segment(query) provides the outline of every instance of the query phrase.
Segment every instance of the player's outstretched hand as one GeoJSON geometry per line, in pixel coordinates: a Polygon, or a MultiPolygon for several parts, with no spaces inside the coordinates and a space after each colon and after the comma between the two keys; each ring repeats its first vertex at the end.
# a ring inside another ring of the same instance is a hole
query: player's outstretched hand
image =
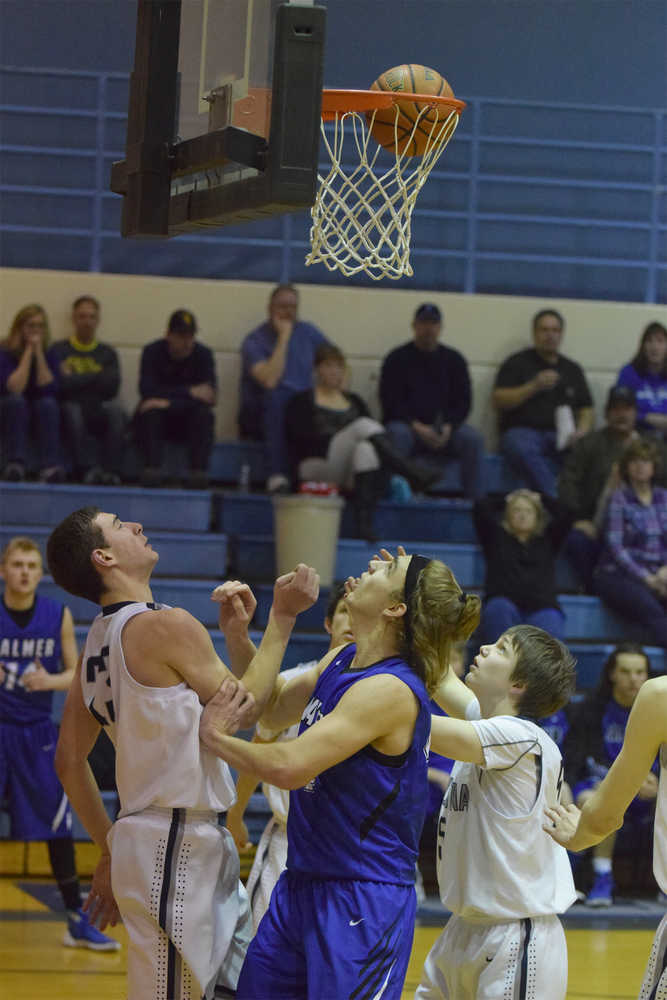
{"type": "Polygon", "coordinates": [[[249,718],[255,712],[256,706],[255,699],[239,681],[227,676],[216,693],[205,706],[201,716],[199,733],[201,741],[207,746],[211,747],[216,735],[234,735],[239,729],[249,725],[249,718]]]}
{"type": "Polygon", "coordinates": [[[87,913],[90,921],[102,932],[108,925],[115,926],[121,918],[111,887],[111,856],[107,853],[103,853],[95,869],[89,894],[82,907],[87,913]]]}
{"type": "Polygon", "coordinates": [[[569,845],[576,833],[581,812],[573,803],[567,806],[561,805],[545,809],[546,820],[542,827],[555,841],[565,847],[569,845]]]}
{"type": "MultiPolygon", "coordinates": [[[[390,561],[394,558],[392,554],[389,550],[385,548],[381,548],[379,556],[374,556],[375,559],[381,559],[384,561],[390,561]]],[[[397,545],[397,556],[406,556],[407,554],[406,549],[401,545],[397,545]]]]}
{"type": "Polygon", "coordinates": [[[212,593],[211,600],[219,603],[219,627],[224,634],[237,633],[245,633],[254,615],[257,605],[256,598],[248,585],[238,580],[230,580],[215,588],[212,593]]]}
{"type": "Polygon", "coordinates": [[[304,564],[299,564],[294,571],[278,578],[274,585],[272,610],[275,614],[290,617],[295,617],[301,612],[308,609],[316,602],[319,595],[319,576],[315,569],[304,564]]]}

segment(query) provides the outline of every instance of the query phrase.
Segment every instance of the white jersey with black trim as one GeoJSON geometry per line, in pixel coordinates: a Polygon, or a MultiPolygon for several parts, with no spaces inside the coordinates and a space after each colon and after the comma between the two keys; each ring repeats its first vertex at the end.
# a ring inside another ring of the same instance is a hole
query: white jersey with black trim
{"type": "Polygon", "coordinates": [[[116,780],[121,806],[120,817],[138,812],[150,806],[225,812],[235,800],[235,787],[228,766],[203,746],[199,739],[199,723],[203,708],[196,692],[184,682],[167,687],[148,687],[137,682],[127,670],[122,645],[122,631],[126,623],[137,614],[150,614],[164,606],[130,602],[107,608],[94,619],[88,634],[83,655],[81,678],[84,704],[103,726],[116,747],[116,780]]]}
{"type": "Polygon", "coordinates": [[[475,699],[468,711],[468,718],[476,728],[484,753],[484,765],[456,762],[451,773],[451,782],[443,800],[438,827],[438,879],[442,901],[449,910],[468,921],[493,922],[562,913],[575,901],[575,891],[567,852],[543,831],[544,809],[558,803],[563,778],[562,757],[556,745],[542,729],[528,720],[507,716],[480,719],[479,704],[475,699]]]}
{"type": "Polygon", "coordinates": [[[667,744],[663,744],[660,749],[660,773],[654,823],[654,852],[653,869],[656,880],[662,891],[667,893],[667,777],[664,772],[667,767],[667,744]]]}
{"type": "MultiPolygon", "coordinates": [[[[272,811],[274,817],[282,826],[286,825],[289,806],[289,791],[263,781],[262,791],[272,811]]],[[[300,720],[291,726],[277,733],[266,728],[259,722],[256,727],[256,734],[263,742],[282,742],[294,739],[299,735],[300,720]]],[[[282,671],[279,675],[288,681],[292,678],[316,666],[319,661],[313,660],[282,671]]]]}

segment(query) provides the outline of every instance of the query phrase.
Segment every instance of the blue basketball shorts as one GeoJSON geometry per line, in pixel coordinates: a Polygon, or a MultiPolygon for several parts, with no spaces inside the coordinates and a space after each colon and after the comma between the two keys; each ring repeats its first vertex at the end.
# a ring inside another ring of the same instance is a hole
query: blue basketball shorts
{"type": "Polygon", "coordinates": [[[55,753],[59,730],[49,718],[39,722],[23,725],[0,723],[0,797],[8,800],[12,837],[21,841],[46,840],[71,836],[72,816],[68,800],[55,772],[55,753]]]}
{"type": "Polygon", "coordinates": [[[412,946],[416,908],[415,887],[356,880],[318,880],[283,872],[272,894],[269,907],[249,947],[237,988],[237,1000],[366,1000],[380,996],[385,1000],[400,1000],[412,946]]]}

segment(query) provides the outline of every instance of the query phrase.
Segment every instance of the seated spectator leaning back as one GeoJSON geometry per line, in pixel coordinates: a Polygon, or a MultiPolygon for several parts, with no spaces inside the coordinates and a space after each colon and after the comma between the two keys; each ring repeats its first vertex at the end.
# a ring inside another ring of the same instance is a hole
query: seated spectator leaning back
{"type": "Polygon", "coordinates": [[[515,475],[531,488],[552,496],[556,495],[556,479],[562,451],[592,429],[594,417],[592,398],[582,367],[559,352],[565,325],[563,317],[556,310],[544,309],[533,317],[533,346],[512,355],[503,362],[497,375],[492,397],[494,405],[499,412],[500,448],[515,475]],[[563,429],[557,437],[557,420],[563,429]]]}
{"type": "MultiPolygon", "coordinates": [[[[600,551],[599,535],[610,495],[621,484],[618,475],[618,462],[625,448],[640,436],[636,426],[637,409],[634,391],[627,386],[616,385],[609,390],[605,414],[605,426],[589,433],[577,441],[566,456],[559,476],[558,489],[559,500],[572,512],[574,523],[565,543],[566,554],[585,590],[593,593],[593,573],[600,551]]],[[[667,466],[667,447],[663,446],[662,478],[659,485],[665,485],[664,477],[667,466]]]]}
{"type": "Polygon", "coordinates": [[[667,440],[667,328],[659,322],[651,322],[644,330],[637,353],[630,363],[622,368],[618,377],[618,383],[634,390],[636,394],[638,410],[638,421],[641,428],[652,431],[667,440]]]}
{"type": "Polygon", "coordinates": [[[619,466],[621,485],[610,497],[602,534],[602,551],[594,573],[594,589],[610,607],[622,616],[642,627],[642,633],[651,642],[667,648],[667,490],[654,485],[654,476],[661,466],[657,446],[651,442],[640,440],[629,445],[620,459],[619,466]]]}
{"type": "MultiPolygon", "coordinates": [[[[598,688],[578,707],[564,745],[565,773],[571,784],[575,804],[581,808],[604,777],[620,752],[630,712],[641,686],[649,678],[649,660],[642,647],[631,642],[618,645],[604,664],[598,688]]],[[[629,881],[632,886],[643,881],[651,869],[651,836],[658,784],[658,762],[657,757],[637,796],[632,801],[626,813],[623,827],[592,848],[593,876],[592,886],[581,883],[589,890],[585,901],[590,905],[599,907],[610,906],[613,900],[614,882],[612,867],[616,845],[620,849],[626,842],[626,852],[635,857],[629,881]],[[640,842],[644,844],[644,851],[639,850],[640,842]]]]}
{"type": "Polygon", "coordinates": [[[75,480],[90,484],[118,485],[121,481],[121,470],[124,446],[123,436],[125,419],[121,406],[111,401],[117,396],[120,384],[120,369],[118,355],[113,347],[96,339],[96,332],[100,319],[100,303],[92,296],[80,296],[72,305],[72,322],[74,330],[69,338],[55,342],[49,352],[49,361],[58,378],[58,392],[66,438],[75,480]],[[91,438],[95,440],[96,450],[95,461],[90,452],[91,438]]]}
{"type": "Polygon", "coordinates": [[[395,472],[406,477],[416,489],[423,489],[440,477],[438,472],[409,460],[393,447],[381,424],[372,419],[365,403],[358,395],[344,390],[347,372],[344,354],[334,345],[324,343],[317,348],[315,359],[314,388],[293,395],[286,406],[285,423],[289,457],[295,479],[325,481],[336,485],[351,493],[356,511],[359,536],[375,542],[372,524],[373,511],[378,499],[385,492],[389,472],[395,472]]]}
{"type": "Polygon", "coordinates": [[[60,448],[60,414],[56,391],[56,377],[47,360],[46,352],[49,340],[49,327],[45,311],[39,304],[24,306],[14,317],[8,335],[0,344],[0,401],[4,465],[3,478],[10,481],[21,481],[25,478],[30,456],[31,435],[36,445],[40,480],[50,483],[62,482],[65,477],[60,448]]]}
{"type": "Polygon", "coordinates": [[[267,489],[271,492],[289,492],[289,464],[284,423],[285,406],[293,394],[311,388],[316,349],[327,339],[315,326],[298,318],[298,292],[292,285],[279,285],[272,291],[269,301],[267,320],[247,335],[242,342],[242,371],[240,392],[239,431],[242,438],[264,442],[267,466],[267,489]]]}
{"type": "Polygon", "coordinates": [[[498,500],[489,498],[475,502],[473,513],[476,531],[483,550],[486,564],[485,597],[480,628],[482,644],[493,644],[511,626],[523,623],[540,627],[562,641],[565,630],[565,618],[557,599],[555,572],[557,554],[571,524],[571,515],[556,499],[523,489],[519,489],[498,500]]]}
{"type": "Polygon", "coordinates": [[[463,490],[466,497],[477,498],[484,494],[484,445],[481,433],[464,423],[471,409],[471,387],[467,363],[459,352],[438,342],[442,327],[442,314],[435,304],[423,304],[416,311],[412,322],[413,339],[390,352],[383,361],[380,378],[380,395],[384,423],[389,437],[396,449],[407,457],[414,455],[427,456],[432,463],[441,469],[452,458],[460,459],[463,490]]]}
{"type": "Polygon", "coordinates": [[[178,309],[171,315],[165,336],[144,347],[141,358],[139,388],[141,400],[135,414],[135,432],[144,462],[141,484],[147,487],[162,485],[165,476],[164,445],[166,440],[184,441],[187,447],[190,472],[188,483],[192,488],[206,488],[208,484],[208,468],[213,441],[214,427],[213,407],[216,401],[216,377],[213,353],[208,347],[196,341],[197,324],[194,315],[186,309],[178,309]]]}

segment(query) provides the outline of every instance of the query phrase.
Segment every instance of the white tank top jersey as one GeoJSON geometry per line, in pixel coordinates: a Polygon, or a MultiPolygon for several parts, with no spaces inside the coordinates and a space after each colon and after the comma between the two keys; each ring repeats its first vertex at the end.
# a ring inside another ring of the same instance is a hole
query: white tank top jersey
{"type": "Polygon", "coordinates": [[[654,824],[654,860],[653,867],[656,880],[662,891],[667,893],[667,778],[664,771],[667,767],[667,744],[663,744],[660,749],[660,774],[654,824]]]}
{"type": "Polygon", "coordinates": [[[542,830],[545,807],[558,804],[563,777],[562,757],[555,743],[541,728],[528,720],[506,716],[482,719],[476,698],[466,714],[476,729],[484,751],[485,765],[457,762],[451,773],[451,782],[443,800],[438,827],[438,878],[441,898],[445,906],[455,914],[469,921],[487,923],[562,913],[576,900],[568,853],[542,830]]]}
{"type": "Polygon", "coordinates": [[[122,631],[125,624],[137,614],[151,614],[166,606],[132,602],[111,606],[95,618],[87,635],[81,675],[84,703],[105,729],[116,749],[116,779],[121,807],[119,817],[143,810],[150,806],[204,810],[226,811],[235,800],[235,787],[227,764],[206,749],[199,741],[199,723],[203,708],[195,691],[184,682],[165,688],[147,687],[137,682],[127,670],[122,647],[122,631]]]}
{"type": "MultiPolygon", "coordinates": [[[[282,825],[286,825],[289,806],[289,790],[284,790],[265,782],[262,785],[262,791],[269,805],[276,820],[282,825]]],[[[259,738],[265,741],[281,742],[295,739],[298,735],[300,721],[277,734],[258,723],[256,727],[256,733],[259,738]]],[[[313,660],[282,671],[280,675],[288,681],[292,678],[316,666],[319,661],[313,660]]]]}

